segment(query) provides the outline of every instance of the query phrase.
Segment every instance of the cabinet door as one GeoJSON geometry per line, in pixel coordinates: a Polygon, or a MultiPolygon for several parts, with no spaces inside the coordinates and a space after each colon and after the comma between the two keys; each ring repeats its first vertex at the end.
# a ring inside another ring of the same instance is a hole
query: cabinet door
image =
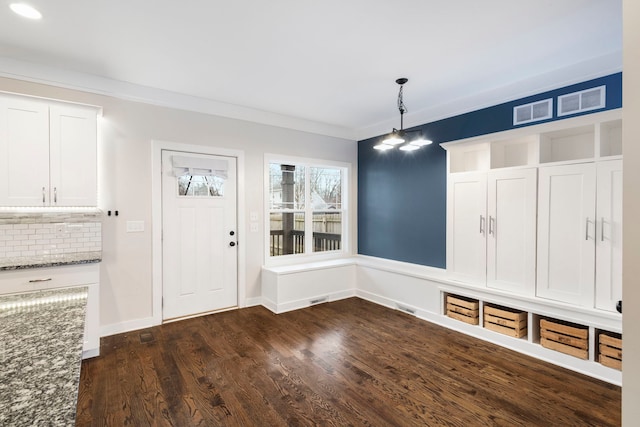
{"type": "Polygon", "coordinates": [[[49,203],[48,195],[49,181],[49,120],[47,104],[36,100],[6,96],[1,96],[0,101],[0,206],[42,206],[49,203]]]}
{"type": "Polygon", "coordinates": [[[615,312],[616,302],[622,299],[622,242],[623,238],[622,229],[622,160],[617,160],[601,162],[597,166],[597,178],[596,241],[596,300],[595,304],[596,308],[615,312]]]}
{"type": "Polygon", "coordinates": [[[536,267],[536,205],[537,173],[536,169],[520,169],[516,170],[491,171],[488,175],[487,206],[488,221],[487,230],[487,287],[522,294],[534,295],[536,267]]]}
{"type": "Polygon", "coordinates": [[[593,308],[594,294],[595,232],[596,168],[594,163],[547,167],[539,168],[537,277],[536,294],[540,297],[593,308]]]}
{"type": "Polygon", "coordinates": [[[89,107],[53,104],[50,108],[51,180],[50,189],[52,206],[97,206],[97,161],[96,157],[97,149],[97,122],[96,110],[89,107]]]}
{"type": "Polygon", "coordinates": [[[451,273],[454,278],[470,283],[484,286],[486,282],[486,196],[487,174],[483,173],[456,173],[448,175],[447,224],[447,271],[451,273]]]}

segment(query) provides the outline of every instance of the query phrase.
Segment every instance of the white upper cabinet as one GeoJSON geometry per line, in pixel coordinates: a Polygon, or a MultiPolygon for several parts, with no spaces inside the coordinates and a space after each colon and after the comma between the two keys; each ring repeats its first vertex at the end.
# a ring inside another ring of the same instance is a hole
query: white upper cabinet
{"type": "Polygon", "coordinates": [[[534,295],[535,286],[536,214],[536,201],[537,171],[534,167],[527,169],[495,170],[488,173],[487,209],[487,287],[521,294],[534,295]]]}
{"type": "Polygon", "coordinates": [[[45,102],[24,98],[0,96],[0,205],[7,206],[41,206],[48,201],[49,183],[49,117],[48,106],[45,102]]]}
{"type": "Polygon", "coordinates": [[[97,203],[97,109],[92,107],[70,104],[64,104],[20,96],[2,95],[0,99],[0,206],[78,206],[95,207],[97,203]]]}
{"type": "Polygon", "coordinates": [[[567,303],[593,307],[594,291],[595,247],[594,242],[595,234],[596,168],[593,163],[543,167],[539,169],[538,219],[537,296],[567,303]]]}
{"type": "Polygon", "coordinates": [[[622,299],[622,243],[623,239],[622,228],[622,160],[613,160],[597,163],[597,196],[596,221],[597,226],[595,239],[596,253],[596,285],[595,306],[599,309],[615,312],[617,302],[622,299]]]}
{"type": "Polygon", "coordinates": [[[96,144],[97,116],[94,108],[80,106],[52,105],[50,109],[50,172],[51,204],[55,206],[97,206],[97,148],[96,144]]]}

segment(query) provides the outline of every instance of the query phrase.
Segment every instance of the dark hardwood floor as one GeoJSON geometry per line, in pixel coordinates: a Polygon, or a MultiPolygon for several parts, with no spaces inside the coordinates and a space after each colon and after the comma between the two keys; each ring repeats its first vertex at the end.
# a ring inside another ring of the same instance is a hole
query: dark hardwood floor
{"type": "Polygon", "coordinates": [[[83,361],[77,413],[77,426],[347,426],[616,426],[621,424],[621,392],[620,388],[417,319],[404,313],[353,298],[274,316],[261,306],[211,315],[102,339],[101,357],[83,361]]]}

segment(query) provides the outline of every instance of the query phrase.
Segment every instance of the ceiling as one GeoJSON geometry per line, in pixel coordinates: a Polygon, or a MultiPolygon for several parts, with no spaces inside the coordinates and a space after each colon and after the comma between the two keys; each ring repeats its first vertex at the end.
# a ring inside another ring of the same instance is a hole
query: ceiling
{"type": "Polygon", "coordinates": [[[132,0],[27,0],[44,14],[41,21],[30,21],[13,14],[7,7],[11,0],[0,0],[0,75],[27,79],[239,118],[353,139],[377,135],[399,126],[396,77],[408,77],[403,97],[408,110],[404,126],[422,123],[622,70],[622,0],[537,0],[528,2],[508,0],[315,0],[230,0],[132,0]]]}

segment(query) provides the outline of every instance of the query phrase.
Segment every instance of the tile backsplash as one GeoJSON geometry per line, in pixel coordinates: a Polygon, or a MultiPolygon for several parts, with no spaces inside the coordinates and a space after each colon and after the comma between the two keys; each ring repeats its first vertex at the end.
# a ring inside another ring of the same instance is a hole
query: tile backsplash
{"type": "Polygon", "coordinates": [[[96,215],[78,214],[35,215],[16,214],[16,215],[2,213],[0,217],[0,261],[4,258],[40,257],[51,255],[59,255],[102,251],[102,225],[96,215]]]}
{"type": "Polygon", "coordinates": [[[74,219],[68,218],[72,221],[58,222],[40,221],[27,221],[23,219],[17,223],[0,222],[0,258],[30,257],[100,251],[102,250],[102,230],[101,223],[96,221],[86,222],[75,222],[74,219]]]}

